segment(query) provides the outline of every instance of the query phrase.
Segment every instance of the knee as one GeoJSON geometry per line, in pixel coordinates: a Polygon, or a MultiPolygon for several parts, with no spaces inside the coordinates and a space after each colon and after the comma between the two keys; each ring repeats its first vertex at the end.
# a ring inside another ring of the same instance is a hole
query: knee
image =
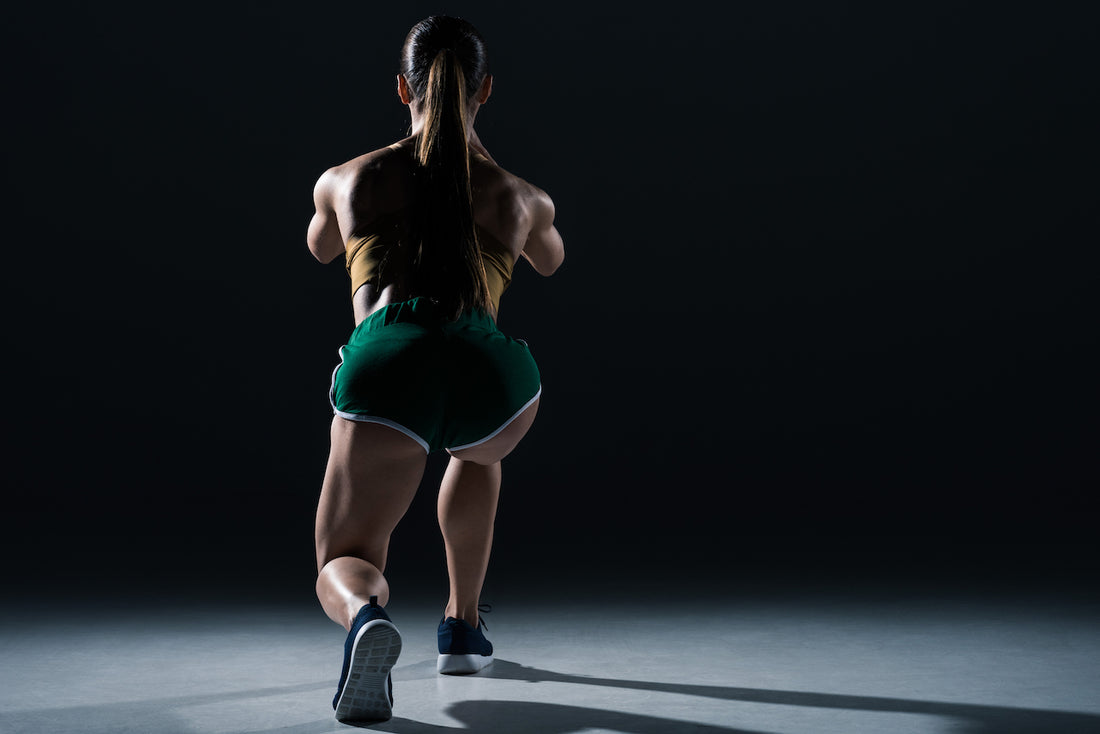
{"type": "Polygon", "coordinates": [[[329,566],[338,566],[342,563],[365,561],[382,571],[385,569],[388,553],[389,536],[384,541],[370,545],[360,545],[338,544],[327,542],[323,539],[318,539],[316,550],[316,556],[318,573],[322,575],[329,566]]]}
{"type": "Polygon", "coordinates": [[[356,557],[337,557],[324,564],[319,571],[316,582],[317,597],[324,603],[326,599],[338,598],[342,599],[353,598],[355,602],[349,610],[352,617],[367,597],[361,593],[364,588],[368,588],[382,598],[388,598],[388,586],[382,570],[369,562],[356,557]]]}

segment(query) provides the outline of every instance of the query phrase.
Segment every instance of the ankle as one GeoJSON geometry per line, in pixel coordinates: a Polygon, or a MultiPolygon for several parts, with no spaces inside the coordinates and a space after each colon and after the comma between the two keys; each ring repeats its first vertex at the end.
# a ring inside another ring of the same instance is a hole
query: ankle
{"type": "Polygon", "coordinates": [[[462,605],[452,602],[445,607],[444,614],[445,618],[450,617],[462,620],[466,622],[476,629],[479,624],[479,615],[477,603],[462,605]]]}
{"type": "Polygon", "coordinates": [[[346,609],[348,620],[344,627],[349,630],[355,625],[356,621],[365,608],[371,607],[373,605],[384,612],[383,606],[378,600],[378,596],[372,594],[364,603],[361,598],[356,597],[354,600],[350,600],[346,609]]]}

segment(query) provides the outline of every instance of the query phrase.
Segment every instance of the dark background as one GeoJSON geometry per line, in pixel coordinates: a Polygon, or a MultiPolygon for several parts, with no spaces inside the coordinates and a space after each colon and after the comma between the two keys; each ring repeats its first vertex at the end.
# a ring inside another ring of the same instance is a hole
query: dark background
{"type": "MultiPolygon", "coordinates": [[[[329,376],[352,325],[345,272],[313,261],[304,244],[314,182],[323,169],[403,137],[408,120],[393,91],[399,48],[410,25],[434,11],[465,16],[488,40],[497,84],[477,128],[498,162],[552,194],[568,252],[565,266],[546,281],[522,264],[503,302],[501,328],[530,342],[544,374],[543,409],[528,439],[507,462],[490,587],[523,582],[559,593],[576,577],[656,595],[701,578],[718,587],[773,574],[826,585],[850,578],[1092,584],[1096,568],[1098,309],[1096,139],[1100,124],[1096,18],[1065,6],[947,3],[892,4],[683,2],[650,10],[628,3],[454,4],[225,3],[215,7],[61,3],[4,11],[5,405],[3,560],[7,588],[312,594],[312,520],[327,450],[329,376]]],[[[429,485],[395,535],[390,577],[409,586],[443,582],[443,564],[429,485]]]]}

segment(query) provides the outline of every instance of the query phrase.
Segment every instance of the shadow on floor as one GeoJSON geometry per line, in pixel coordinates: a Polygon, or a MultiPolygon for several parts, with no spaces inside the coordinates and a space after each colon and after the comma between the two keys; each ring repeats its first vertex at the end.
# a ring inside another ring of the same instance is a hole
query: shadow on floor
{"type": "MultiPolygon", "coordinates": [[[[1073,734],[1100,731],[1100,715],[1021,708],[878,697],[701,685],[599,678],[563,674],[524,666],[510,661],[499,660],[479,675],[487,677],[536,682],[549,681],[669,693],[744,702],[846,710],[929,715],[955,719],[959,734],[1073,734]]],[[[626,729],[622,731],[649,731],[640,729],[626,729]]]]}
{"type": "MultiPolygon", "coordinates": [[[[551,682],[657,692],[731,701],[829,709],[928,715],[944,718],[954,734],[1100,734],[1100,715],[1021,708],[876,697],[600,678],[558,673],[499,659],[478,677],[533,682],[551,682]]],[[[456,734],[461,731],[488,734],[560,734],[597,729],[633,734],[666,734],[672,732],[697,732],[701,734],[763,734],[756,731],[569,705],[534,702],[479,700],[457,702],[445,709],[447,714],[463,724],[459,727],[439,726],[398,717],[369,728],[394,734],[456,734]]],[[[232,702],[317,691],[318,696],[327,696],[331,685],[308,684],[229,693],[161,698],[121,703],[0,713],[0,732],[77,731],[87,734],[116,734],[121,731],[152,732],[159,734],[196,734],[195,724],[179,719],[173,709],[204,704],[232,702]]],[[[322,734],[349,730],[330,718],[264,730],[246,729],[252,734],[322,734]]],[[[435,676],[434,660],[394,669],[396,681],[435,676]]]]}
{"type": "Polygon", "coordinates": [[[634,734],[675,734],[681,732],[694,732],[700,734],[767,734],[762,732],[697,723],[667,718],[548,703],[484,700],[459,702],[448,706],[445,713],[463,723],[462,728],[433,725],[400,718],[368,727],[372,730],[397,734],[457,734],[461,732],[473,732],[489,734],[564,734],[595,729],[634,734]]]}
{"type": "MultiPolygon", "coordinates": [[[[478,675],[482,677],[536,682],[555,682],[657,692],[743,702],[858,711],[929,715],[952,720],[952,731],[961,734],[1079,734],[1100,733],[1100,715],[1034,709],[868,696],[861,696],[601,678],[566,674],[525,666],[505,660],[498,660],[478,675]]],[[[466,730],[492,733],[514,731],[507,722],[526,722],[523,731],[533,734],[563,734],[588,728],[600,728],[636,734],[673,731],[712,731],[739,732],[744,730],[701,725],[656,718],[552,704],[493,701],[466,701],[452,705],[446,712],[465,724],[466,730]]],[[[432,726],[396,719],[376,728],[398,734],[426,734],[430,732],[455,732],[463,729],[432,726]]],[[[406,668],[406,679],[419,678],[425,671],[434,676],[434,664],[430,662],[406,668]]]]}

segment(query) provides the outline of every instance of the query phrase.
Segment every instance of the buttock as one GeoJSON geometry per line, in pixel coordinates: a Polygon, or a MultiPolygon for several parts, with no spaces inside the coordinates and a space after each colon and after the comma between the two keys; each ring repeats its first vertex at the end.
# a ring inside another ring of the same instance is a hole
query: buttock
{"type": "Polygon", "coordinates": [[[330,398],[335,413],[345,419],[385,424],[414,438],[427,451],[467,448],[480,444],[498,433],[537,399],[541,391],[539,371],[526,343],[503,334],[483,311],[465,314],[453,322],[440,317],[431,301],[418,298],[381,308],[359,324],[340,351],[341,363],[334,369],[330,398]]]}

